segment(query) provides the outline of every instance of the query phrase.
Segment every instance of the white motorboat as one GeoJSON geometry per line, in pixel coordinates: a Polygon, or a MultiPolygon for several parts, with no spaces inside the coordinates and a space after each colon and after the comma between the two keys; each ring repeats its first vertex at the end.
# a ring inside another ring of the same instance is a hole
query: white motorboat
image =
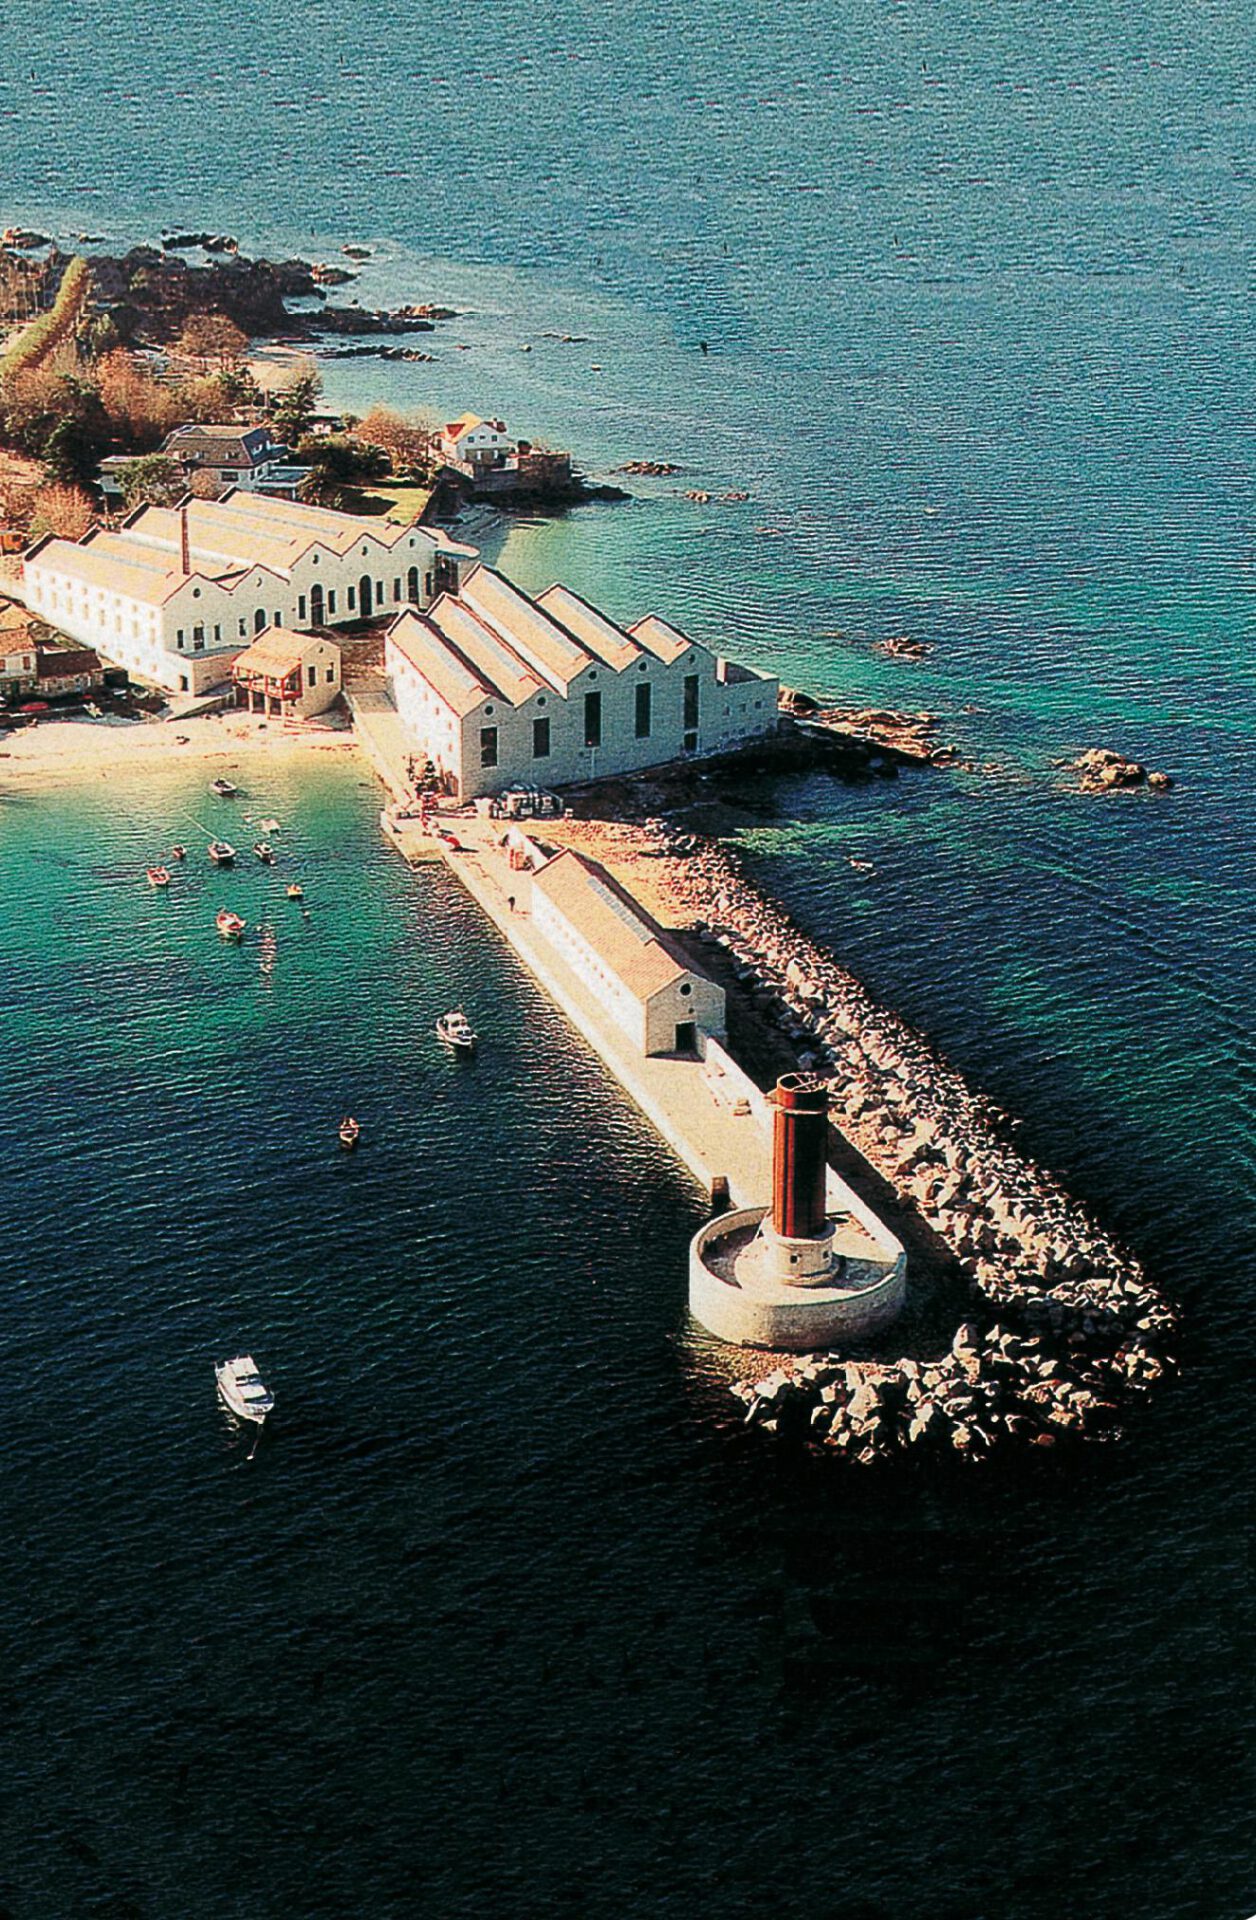
{"type": "Polygon", "coordinates": [[[436,1033],[440,1040],[456,1052],[467,1054],[473,1053],[477,1045],[477,1036],[462,1009],[454,1009],[440,1016],[436,1022],[436,1033]]]}
{"type": "Polygon", "coordinates": [[[211,783],[210,790],[216,797],[225,798],[235,796],[239,791],[236,785],[224,777],[220,776],[211,783]]]}
{"type": "Polygon", "coordinates": [[[274,1399],[262,1381],[252,1356],[244,1355],[224,1362],[214,1370],[220,1395],[231,1412],[241,1419],[260,1426],[273,1409],[274,1399]]]}

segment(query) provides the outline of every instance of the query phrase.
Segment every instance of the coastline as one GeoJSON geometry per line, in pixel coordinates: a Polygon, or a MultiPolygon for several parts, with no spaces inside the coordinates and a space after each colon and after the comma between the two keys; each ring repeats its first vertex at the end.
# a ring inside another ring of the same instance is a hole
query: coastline
{"type": "Polygon", "coordinates": [[[0,751],[0,793],[10,782],[25,786],[73,781],[105,780],[114,773],[140,767],[192,763],[231,762],[265,753],[269,760],[299,758],[312,754],[349,753],[359,746],[351,726],[312,721],[297,727],[277,727],[262,718],[235,711],[199,715],[183,720],[53,719],[8,734],[0,751]]]}

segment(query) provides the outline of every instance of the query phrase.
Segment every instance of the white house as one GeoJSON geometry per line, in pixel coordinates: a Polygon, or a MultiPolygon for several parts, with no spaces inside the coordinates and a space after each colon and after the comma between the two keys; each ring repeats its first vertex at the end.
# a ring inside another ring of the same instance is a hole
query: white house
{"type": "Polygon", "coordinates": [[[691,966],[663,928],[659,927],[602,867],[567,848],[532,874],[530,898],[533,923],[554,945],[603,1008],[611,1014],[644,1055],[697,1053],[699,1033],[721,1038],[725,1030],[725,997],[722,989],[691,966]]]}
{"type": "Polygon", "coordinates": [[[428,608],[404,611],[388,630],[384,655],[397,706],[418,754],[430,758],[462,799],[494,794],[522,782],[550,788],[727,750],[777,729],[777,680],[718,657],[653,614],[625,631],[566,587],[554,586],[534,601],[492,568],[478,564],[464,573],[456,591],[439,595],[428,608]]]}
{"type": "Polygon", "coordinates": [[[28,551],[23,566],[26,605],[62,632],[94,647],[134,676],[170,690],[198,694],[228,679],[233,656],[269,625],[305,631],[410,606],[425,607],[444,592],[456,591],[463,569],[475,563],[475,550],[457,545],[440,531],[341,513],[233,489],[217,501],[189,500],[177,509],[140,507],[114,532],[95,527],[79,542],[46,537],[28,551]]]}
{"type": "Polygon", "coordinates": [[[485,470],[504,467],[516,452],[516,443],[508,434],[504,421],[483,419],[473,415],[465,415],[442,427],[438,436],[438,449],[445,462],[475,477],[485,470]]]}

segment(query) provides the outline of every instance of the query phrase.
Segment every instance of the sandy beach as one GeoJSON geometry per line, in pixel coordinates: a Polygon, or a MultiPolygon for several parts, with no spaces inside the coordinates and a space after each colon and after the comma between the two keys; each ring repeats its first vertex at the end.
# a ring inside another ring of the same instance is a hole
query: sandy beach
{"type": "Polygon", "coordinates": [[[234,710],[178,720],[74,717],[50,720],[0,736],[0,786],[67,780],[105,780],[120,769],[190,760],[221,763],[223,769],[262,752],[271,760],[317,753],[348,753],[356,747],[352,726],[319,720],[294,728],[234,710]]]}

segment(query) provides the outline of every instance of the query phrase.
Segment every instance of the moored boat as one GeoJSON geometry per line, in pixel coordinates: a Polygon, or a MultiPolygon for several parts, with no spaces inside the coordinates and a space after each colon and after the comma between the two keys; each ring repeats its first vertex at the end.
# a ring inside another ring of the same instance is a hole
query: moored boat
{"type": "Polygon", "coordinates": [[[226,1361],[215,1367],[215,1375],[220,1395],[227,1406],[238,1418],[260,1426],[274,1408],[274,1398],[262,1381],[252,1355],[242,1355],[226,1361]]]}
{"type": "Polygon", "coordinates": [[[218,797],[233,797],[239,792],[236,785],[224,777],[219,776],[210,784],[210,791],[218,797]]]}
{"type": "Polygon", "coordinates": [[[224,939],[240,941],[244,933],[246,924],[242,917],[228,909],[224,908],[218,911],[215,922],[218,932],[224,939]]]}
{"type": "Polygon", "coordinates": [[[286,889],[286,894],[288,899],[294,901],[301,901],[304,897],[304,891],[302,886],[298,883],[289,883],[286,889]]]}
{"type": "Polygon", "coordinates": [[[266,841],[260,840],[254,843],[253,851],[259,861],[268,865],[274,864],[275,857],[273,849],[266,841]]]}
{"type": "Polygon", "coordinates": [[[466,1054],[474,1052],[479,1039],[462,1009],[453,1009],[438,1017],[435,1030],[440,1040],[456,1052],[466,1054]]]}
{"type": "Polygon", "coordinates": [[[156,888],[164,888],[170,885],[170,873],[164,866],[148,867],[146,873],[149,884],[156,888]]]}
{"type": "Polygon", "coordinates": [[[208,845],[208,856],[212,863],[220,867],[233,866],[236,856],[235,848],[224,841],[214,840],[208,845]]]}
{"type": "Polygon", "coordinates": [[[175,845],[171,851],[172,858],[180,862],[186,858],[186,848],[182,845],[175,845]]]}
{"type": "Polygon", "coordinates": [[[361,1127],[359,1122],[351,1116],[346,1116],[341,1122],[338,1131],[338,1136],[341,1148],[346,1151],[353,1151],[357,1146],[361,1132],[361,1127]]]}

